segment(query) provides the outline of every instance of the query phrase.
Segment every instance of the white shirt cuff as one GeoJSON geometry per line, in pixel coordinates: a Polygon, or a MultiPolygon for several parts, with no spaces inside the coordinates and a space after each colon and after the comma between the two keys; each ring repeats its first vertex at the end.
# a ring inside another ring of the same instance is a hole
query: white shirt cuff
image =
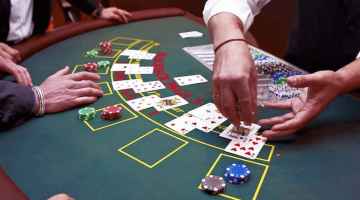
{"type": "Polygon", "coordinates": [[[360,59],[360,52],[359,52],[356,58],[356,59],[360,59]]]}
{"type": "Polygon", "coordinates": [[[226,12],[231,13],[237,16],[242,22],[244,27],[244,31],[247,32],[253,22],[254,18],[254,15],[249,5],[246,0],[208,0],[205,5],[203,12],[203,19],[207,25],[211,17],[222,12],[226,12]]]}

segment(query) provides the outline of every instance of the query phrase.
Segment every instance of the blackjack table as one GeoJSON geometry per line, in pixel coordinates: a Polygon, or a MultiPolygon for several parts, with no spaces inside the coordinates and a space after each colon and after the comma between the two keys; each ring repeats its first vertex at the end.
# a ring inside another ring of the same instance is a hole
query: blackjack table
{"type": "MultiPolygon", "coordinates": [[[[49,76],[64,66],[69,66],[72,73],[83,71],[82,64],[94,61],[107,60],[113,63],[139,63],[145,66],[154,66],[154,73],[150,75],[126,75],[106,69],[98,72],[102,79],[98,82],[105,95],[92,105],[96,110],[96,118],[90,121],[80,121],[78,115],[78,108],[55,114],[50,114],[32,119],[20,126],[0,133],[0,168],[17,188],[11,191],[24,199],[45,199],[57,193],[66,193],[79,200],[102,199],[114,200],[163,199],[181,200],[188,199],[204,200],[215,199],[246,200],[279,200],[360,199],[360,158],[360,102],[350,95],[339,96],[314,120],[292,138],[284,141],[268,141],[256,159],[249,159],[223,151],[230,140],[218,136],[228,121],[207,134],[197,129],[185,134],[180,134],[164,124],[190,110],[212,101],[211,71],[185,52],[182,48],[210,43],[210,37],[206,28],[199,19],[179,9],[172,8],[141,11],[135,12],[130,22],[125,24],[96,20],[69,25],[46,35],[17,46],[25,59],[21,64],[27,67],[32,76],[34,83],[38,85],[49,76]],[[224,176],[225,168],[232,163],[244,163],[251,171],[250,178],[245,184],[227,184],[225,191],[217,195],[211,195],[201,190],[200,184],[202,178],[210,174],[224,176]],[[127,103],[128,100],[152,94],[163,96],[180,95],[190,103],[183,106],[160,112],[151,108],[140,111],[133,110],[127,103]],[[151,81],[160,80],[167,89],[141,93],[136,93],[126,90],[113,90],[112,81],[136,78],[151,81]],[[156,53],[156,59],[150,60],[126,59],[119,54],[126,49],[135,49],[156,53]],[[199,74],[206,78],[208,82],[194,85],[180,86],[175,84],[172,77],[199,74]],[[86,52],[98,48],[98,43],[107,39],[112,42],[113,53],[109,55],[101,55],[91,58],[85,56],[86,52]],[[108,121],[99,117],[102,110],[108,105],[118,105],[123,108],[120,119],[108,121]],[[177,34],[186,31],[200,31],[204,37],[183,39],[177,34]]],[[[274,116],[284,112],[265,108],[259,108],[258,118],[274,116]]],[[[11,190],[0,191],[0,199],[12,199],[5,195],[11,190]]]]}

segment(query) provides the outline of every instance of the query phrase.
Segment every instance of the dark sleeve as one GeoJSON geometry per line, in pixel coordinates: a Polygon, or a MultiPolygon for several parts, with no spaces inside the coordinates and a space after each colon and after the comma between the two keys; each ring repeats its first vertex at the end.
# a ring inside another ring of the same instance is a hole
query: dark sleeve
{"type": "Polygon", "coordinates": [[[69,4],[70,3],[82,11],[89,15],[93,13],[92,12],[96,9],[96,5],[95,0],[68,0],[69,4]]]}
{"type": "Polygon", "coordinates": [[[14,83],[13,82],[0,80],[0,130],[8,129],[22,122],[31,116],[33,108],[35,101],[35,96],[31,88],[14,83]]]}

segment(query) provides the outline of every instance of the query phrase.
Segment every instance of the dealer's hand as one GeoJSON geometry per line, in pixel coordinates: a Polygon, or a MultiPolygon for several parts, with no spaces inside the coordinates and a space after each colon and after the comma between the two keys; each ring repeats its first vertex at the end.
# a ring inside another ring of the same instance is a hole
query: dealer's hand
{"type": "Polygon", "coordinates": [[[0,41],[0,57],[11,60],[16,63],[19,62],[20,62],[21,58],[19,51],[11,47],[4,43],[1,43],[0,41]]]}
{"type": "Polygon", "coordinates": [[[32,80],[30,75],[28,71],[25,67],[18,65],[11,60],[0,56],[0,72],[7,73],[15,77],[16,80],[19,84],[27,86],[32,86],[32,80]]]}
{"type": "Polygon", "coordinates": [[[234,41],[226,44],[217,50],[215,57],[213,79],[213,98],[216,105],[222,114],[226,117],[236,126],[239,126],[240,120],[248,124],[254,121],[256,109],[256,83],[257,78],[256,69],[252,60],[249,49],[246,43],[242,41],[234,41]]]}
{"type": "Polygon", "coordinates": [[[296,98],[290,101],[281,103],[266,103],[265,106],[286,109],[292,109],[292,112],[290,112],[281,116],[259,120],[259,125],[270,125],[272,126],[271,130],[265,130],[262,135],[270,139],[280,139],[294,133],[308,124],[312,120],[319,115],[322,110],[338,95],[342,92],[343,82],[337,72],[329,71],[320,71],[313,74],[289,77],[287,81],[290,86],[298,88],[303,88],[308,87],[307,96],[296,98]]]}
{"type": "Polygon", "coordinates": [[[128,23],[128,18],[132,16],[133,15],[125,10],[114,7],[108,7],[110,8],[105,8],[101,11],[100,16],[100,18],[105,19],[118,20],[116,21],[128,23]]]}
{"type": "Polygon", "coordinates": [[[89,104],[95,102],[98,98],[104,95],[99,86],[95,81],[99,80],[101,78],[98,74],[87,72],[81,72],[73,74],[69,74],[69,67],[65,67],[46,79],[40,86],[44,93],[45,99],[45,113],[52,113],[59,112],[75,107],[85,104],[89,104]]]}

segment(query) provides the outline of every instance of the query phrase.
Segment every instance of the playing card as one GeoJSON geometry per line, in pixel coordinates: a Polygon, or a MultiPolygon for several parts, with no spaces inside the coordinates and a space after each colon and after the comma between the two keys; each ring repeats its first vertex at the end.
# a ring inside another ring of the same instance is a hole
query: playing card
{"type": "Polygon", "coordinates": [[[188,101],[183,98],[182,97],[178,95],[173,95],[175,96],[164,97],[166,98],[161,98],[154,106],[154,108],[158,111],[162,111],[177,107],[179,107],[188,104],[188,101]]]}
{"type": "Polygon", "coordinates": [[[201,127],[197,127],[201,130],[205,132],[209,132],[216,128],[216,127],[220,125],[227,120],[218,110],[215,105],[216,104],[210,103],[208,103],[188,112],[189,113],[199,118],[205,122],[205,126],[201,127]]]}
{"type": "Polygon", "coordinates": [[[127,102],[127,103],[130,107],[136,111],[138,111],[146,109],[154,106],[154,104],[161,98],[155,95],[149,95],[151,96],[146,96],[139,98],[128,101],[127,102]]]}
{"type": "Polygon", "coordinates": [[[128,69],[134,68],[138,68],[140,67],[139,64],[135,64],[121,63],[116,63],[112,65],[111,71],[126,71],[128,69]]]}
{"type": "Polygon", "coordinates": [[[127,50],[122,51],[120,55],[123,56],[130,56],[138,54],[144,52],[139,50],[125,49],[127,50]]]}
{"type": "Polygon", "coordinates": [[[128,68],[125,70],[125,74],[129,75],[130,74],[153,74],[153,67],[151,66],[147,67],[140,67],[136,68],[134,67],[128,68]]]}
{"type": "Polygon", "coordinates": [[[180,37],[185,38],[198,37],[202,37],[203,35],[204,34],[198,31],[191,31],[189,32],[185,32],[179,33],[180,37]]]}
{"type": "Polygon", "coordinates": [[[133,87],[134,92],[137,93],[153,91],[162,89],[166,88],[164,84],[163,85],[161,81],[152,81],[148,82],[144,82],[136,84],[133,87]]]}
{"type": "Polygon", "coordinates": [[[266,138],[261,136],[252,136],[247,138],[249,139],[245,142],[241,139],[236,139],[231,141],[225,149],[225,151],[231,153],[251,159],[255,159],[258,155],[262,148],[266,142],[266,138]]]}
{"type": "Polygon", "coordinates": [[[177,83],[177,84],[181,86],[195,84],[207,82],[207,80],[201,75],[191,75],[187,76],[175,77],[174,79],[177,83]]]}
{"type": "MultiPolygon", "coordinates": [[[[232,140],[240,139],[246,142],[248,137],[250,137],[256,135],[256,134],[261,127],[260,125],[252,123],[252,124],[250,127],[249,133],[247,135],[238,133],[239,132],[234,131],[234,125],[232,124],[227,127],[219,136],[225,138],[232,140]]],[[[240,126],[244,126],[244,124],[242,122],[240,126]]]]}
{"type": "Polygon", "coordinates": [[[140,52],[136,53],[132,55],[129,56],[129,59],[133,59],[148,60],[152,60],[155,56],[157,54],[151,53],[143,52],[140,52]]]}
{"type": "Polygon", "coordinates": [[[195,129],[196,128],[192,125],[190,123],[187,118],[188,117],[184,115],[182,116],[177,118],[166,123],[165,124],[165,125],[181,134],[186,134],[191,131],[195,129]]]}
{"type": "Polygon", "coordinates": [[[114,90],[123,90],[133,88],[133,86],[139,83],[142,83],[142,80],[140,79],[133,79],[131,80],[125,80],[117,81],[113,81],[112,84],[114,90]]]}

